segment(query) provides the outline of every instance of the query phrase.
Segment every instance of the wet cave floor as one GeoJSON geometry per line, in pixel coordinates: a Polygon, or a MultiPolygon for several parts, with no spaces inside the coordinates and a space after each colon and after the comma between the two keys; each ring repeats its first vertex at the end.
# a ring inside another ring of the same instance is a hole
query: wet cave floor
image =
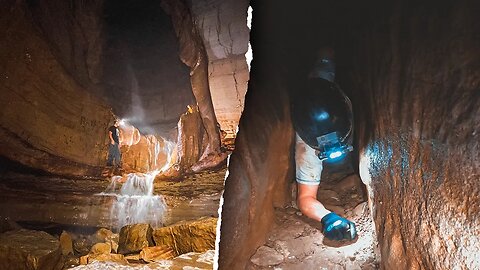
{"type": "MultiPolygon", "coordinates": [[[[75,268],[84,269],[213,269],[214,250],[208,250],[204,252],[191,252],[169,259],[147,263],[134,254],[125,257],[129,264],[110,261],[89,261],[88,265],[80,265],[79,257],[85,255],[94,243],[90,239],[102,228],[106,228],[118,233],[119,228],[112,225],[111,209],[116,197],[101,195],[111,183],[110,178],[86,179],[67,179],[58,177],[34,176],[15,173],[9,173],[1,176],[0,187],[0,216],[2,220],[7,218],[16,222],[14,226],[18,229],[25,229],[37,231],[43,231],[57,238],[65,231],[74,238],[75,255],[63,256],[63,269],[75,268]]],[[[218,209],[221,194],[223,190],[226,167],[216,171],[207,171],[187,176],[182,179],[162,180],[154,180],[154,195],[162,195],[167,205],[167,210],[163,221],[164,227],[182,221],[187,221],[197,220],[202,217],[218,217],[218,209]]]]}
{"type": "MultiPolygon", "coordinates": [[[[322,178],[317,196],[327,209],[353,221],[356,225],[358,237],[353,243],[336,243],[324,239],[320,223],[310,219],[303,215],[297,207],[295,202],[284,208],[277,208],[275,212],[275,223],[264,245],[257,249],[256,253],[250,259],[247,269],[260,270],[269,269],[286,270],[315,269],[338,270],[368,270],[379,269],[379,254],[374,227],[368,206],[365,188],[349,164],[351,161],[347,160],[341,164],[325,165],[322,174],[322,178]]],[[[296,193],[296,184],[291,192],[296,193]]]]}
{"type": "MultiPolygon", "coordinates": [[[[37,229],[56,234],[62,230],[69,230],[81,233],[89,233],[100,227],[116,230],[111,224],[110,215],[113,198],[97,195],[106,190],[112,180],[108,178],[90,179],[68,179],[56,177],[23,175],[15,173],[10,173],[2,176],[0,183],[0,216],[5,218],[7,217],[30,229],[37,229]]],[[[162,195],[167,205],[167,210],[164,221],[164,225],[169,225],[184,220],[191,220],[206,216],[213,217],[218,217],[218,205],[223,187],[226,168],[215,171],[206,171],[177,180],[154,180],[154,195],[162,195]]]]}

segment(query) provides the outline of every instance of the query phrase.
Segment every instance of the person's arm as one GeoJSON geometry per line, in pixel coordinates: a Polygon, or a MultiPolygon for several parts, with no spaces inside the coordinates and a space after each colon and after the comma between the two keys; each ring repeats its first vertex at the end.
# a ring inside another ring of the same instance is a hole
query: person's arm
{"type": "Polygon", "coordinates": [[[323,217],[331,212],[324,207],[322,203],[318,201],[316,197],[318,189],[318,185],[308,185],[297,183],[298,191],[298,196],[297,200],[300,211],[305,215],[310,218],[316,220],[320,222],[323,217]]]}
{"type": "Polygon", "coordinates": [[[109,136],[111,144],[114,145],[115,143],[115,142],[112,135],[112,131],[109,130],[109,136]]]}
{"type": "Polygon", "coordinates": [[[357,236],[356,227],[354,223],[326,209],[316,198],[318,187],[318,185],[307,185],[298,183],[298,204],[301,212],[310,218],[321,222],[323,229],[323,233],[325,237],[331,240],[354,240],[357,236]]]}

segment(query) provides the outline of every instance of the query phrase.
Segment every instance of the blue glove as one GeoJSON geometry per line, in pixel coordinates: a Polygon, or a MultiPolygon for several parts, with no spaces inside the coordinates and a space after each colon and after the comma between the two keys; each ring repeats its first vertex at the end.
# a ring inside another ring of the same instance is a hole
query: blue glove
{"type": "Polygon", "coordinates": [[[341,240],[354,240],[357,234],[355,224],[347,219],[343,218],[332,212],[323,217],[321,220],[323,227],[323,233],[327,239],[340,241],[341,240]]]}

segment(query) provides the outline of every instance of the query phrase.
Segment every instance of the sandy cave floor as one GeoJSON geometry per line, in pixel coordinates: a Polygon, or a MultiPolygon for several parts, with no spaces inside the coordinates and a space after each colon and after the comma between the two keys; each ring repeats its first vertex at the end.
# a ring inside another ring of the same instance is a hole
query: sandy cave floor
{"type": "MultiPolygon", "coordinates": [[[[320,223],[303,216],[294,203],[287,207],[276,209],[274,226],[267,239],[265,245],[261,246],[251,258],[247,268],[253,270],[276,269],[281,270],[310,269],[347,270],[366,270],[379,269],[379,262],[380,258],[376,239],[375,230],[368,206],[366,191],[358,175],[354,173],[347,159],[344,164],[337,164],[330,166],[325,166],[322,175],[322,179],[317,196],[327,209],[355,222],[359,238],[352,244],[339,246],[324,240],[320,223]]],[[[296,194],[295,184],[292,193],[296,194]]]]}

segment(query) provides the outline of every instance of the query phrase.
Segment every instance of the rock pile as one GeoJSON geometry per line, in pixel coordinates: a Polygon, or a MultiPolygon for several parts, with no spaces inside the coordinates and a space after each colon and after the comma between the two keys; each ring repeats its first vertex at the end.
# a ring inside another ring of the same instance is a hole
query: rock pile
{"type": "MultiPolygon", "coordinates": [[[[102,263],[112,263],[116,265],[132,266],[137,263],[163,263],[167,261],[172,264],[175,259],[179,263],[185,261],[187,256],[188,262],[192,261],[191,256],[200,259],[211,253],[215,245],[217,218],[203,218],[193,221],[183,221],[166,227],[154,229],[148,224],[136,224],[124,226],[118,235],[105,228],[101,228],[91,235],[76,235],[64,231],[56,237],[42,231],[38,231],[22,229],[17,226],[3,226],[4,232],[0,234],[0,269],[33,269],[37,270],[70,268],[80,265],[86,265],[102,263]]],[[[208,264],[213,263],[208,261],[199,263],[208,264]]]]}

